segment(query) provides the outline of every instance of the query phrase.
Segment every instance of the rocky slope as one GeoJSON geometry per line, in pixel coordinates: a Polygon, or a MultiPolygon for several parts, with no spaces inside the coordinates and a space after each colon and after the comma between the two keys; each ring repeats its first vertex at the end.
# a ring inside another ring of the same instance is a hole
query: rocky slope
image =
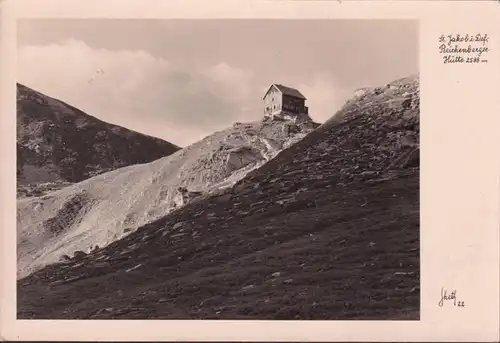
{"type": "Polygon", "coordinates": [[[171,154],[180,148],[168,142],[101,121],[63,102],[40,93],[23,85],[17,84],[17,168],[18,196],[36,195],[41,192],[60,188],[69,183],[78,182],[103,172],[134,164],[146,163],[171,154]],[[41,189],[36,188],[43,183],[41,189]]]}
{"type": "Polygon", "coordinates": [[[319,125],[309,121],[299,123],[279,117],[275,117],[252,123],[237,123],[227,129],[213,134],[171,155],[146,164],[130,166],[102,174],[42,196],[20,199],[17,204],[18,256],[18,276],[22,277],[45,265],[73,255],[77,251],[87,252],[97,246],[102,247],[130,233],[140,226],[162,217],[174,209],[182,206],[201,195],[231,186],[251,171],[274,157],[278,152],[299,140],[319,125]]]}
{"type": "Polygon", "coordinates": [[[143,226],[128,236],[89,254],[80,254],[67,261],[51,265],[18,281],[18,318],[55,319],[69,318],[222,319],[419,319],[420,288],[419,257],[419,102],[418,77],[395,82],[385,88],[371,90],[362,97],[348,102],[339,115],[238,182],[232,188],[215,195],[202,195],[185,206],[156,221],[143,226]]]}

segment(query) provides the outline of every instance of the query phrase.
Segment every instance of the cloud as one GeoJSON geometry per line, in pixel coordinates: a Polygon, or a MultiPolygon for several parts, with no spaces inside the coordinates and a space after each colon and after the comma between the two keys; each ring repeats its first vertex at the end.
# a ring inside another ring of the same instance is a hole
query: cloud
{"type": "Polygon", "coordinates": [[[247,101],[252,94],[253,75],[249,72],[242,69],[232,67],[225,62],[221,62],[202,71],[205,76],[222,86],[224,91],[229,91],[232,95],[232,97],[240,101],[247,101]]]}
{"type": "Polygon", "coordinates": [[[98,118],[166,139],[180,145],[186,145],[215,130],[228,126],[242,115],[241,108],[249,108],[250,113],[255,106],[252,97],[251,83],[252,77],[250,72],[233,67],[224,62],[211,66],[188,68],[172,64],[165,60],[154,56],[144,51],[114,51],[93,48],[80,41],[72,39],[63,43],[38,46],[20,46],[18,53],[18,81],[34,89],[67,102],[98,118]]]}
{"type": "Polygon", "coordinates": [[[312,119],[318,122],[324,122],[334,115],[336,111],[340,109],[351,94],[352,90],[341,87],[337,84],[334,78],[327,72],[318,72],[313,74],[310,80],[299,85],[300,91],[306,96],[307,100],[306,104],[309,108],[309,113],[312,119]]]}
{"type": "Polygon", "coordinates": [[[314,121],[322,122],[330,118],[352,92],[339,86],[333,74],[326,71],[317,72],[301,78],[289,73],[262,72],[258,69],[244,70],[224,60],[211,65],[203,64],[203,56],[192,66],[173,63],[142,50],[110,50],[93,48],[81,41],[71,39],[57,44],[20,46],[18,52],[18,81],[36,90],[66,102],[102,120],[167,140],[182,146],[188,145],[213,132],[229,126],[234,122],[257,120],[262,116],[262,96],[269,86],[270,79],[299,89],[306,96],[310,114],[314,121]]]}

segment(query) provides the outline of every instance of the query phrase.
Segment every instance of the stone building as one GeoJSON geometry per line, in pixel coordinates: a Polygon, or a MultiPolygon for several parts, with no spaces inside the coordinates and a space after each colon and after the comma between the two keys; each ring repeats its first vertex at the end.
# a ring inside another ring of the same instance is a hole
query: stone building
{"type": "Polygon", "coordinates": [[[308,115],[308,108],[305,104],[306,97],[296,89],[279,84],[272,84],[263,97],[264,103],[264,113],[267,115],[271,115],[285,113],[300,115],[308,115]]]}

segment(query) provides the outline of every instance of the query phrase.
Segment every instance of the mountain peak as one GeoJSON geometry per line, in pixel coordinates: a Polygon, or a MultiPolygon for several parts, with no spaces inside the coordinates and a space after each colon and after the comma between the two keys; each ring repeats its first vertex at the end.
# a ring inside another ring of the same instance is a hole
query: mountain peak
{"type": "Polygon", "coordinates": [[[148,162],[170,154],[180,149],[174,144],[107,123],[89,115],[68,104],[45,95],[19,83],[17,89],[17,171],[18,189],[20,193],[30,194],[30,186],[49,183],[71,183],[78,182],[100,173],[129,165],[148,162]]]}

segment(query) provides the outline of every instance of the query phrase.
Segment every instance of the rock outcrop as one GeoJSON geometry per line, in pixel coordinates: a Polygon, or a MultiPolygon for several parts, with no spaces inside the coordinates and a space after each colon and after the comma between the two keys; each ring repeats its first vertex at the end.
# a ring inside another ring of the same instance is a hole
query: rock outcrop
{"type": "Polygon", "coordinates": [[[174,208],[178,208],[183,206],[195,199],[203,195],[203,193],[201,192],[193,192],[184,187],[180,187],[177,189],[177,193],[174,197],[174,208]]]}
{"type": "Polygon", "coordinates": [[[96,244],[103,247],[132,232],[139,227],[164,216],[193,200],[217,190],[230,187],[252,170],[261,166],[273,158],[283,149],[298,141],[316,128],[318,124],[307,122],[296,124],[283,120],[268,119],[250,123],[238,123],[227,129],[213,134],[173,154],[149,163],[122,168],[96,176],[41,196],[22,199],[17,201],[18,251],[18,276],[22,277],[47,264],[59,261],[62,255],[71,256],[77,250],[86,251],[96,244]],[[283,133],[283,125],[294,125],[294,132],[283,133]],[[84,193],[84,199],[78,207],[74,207],[74,199],[80,199],[84,193]]]}

